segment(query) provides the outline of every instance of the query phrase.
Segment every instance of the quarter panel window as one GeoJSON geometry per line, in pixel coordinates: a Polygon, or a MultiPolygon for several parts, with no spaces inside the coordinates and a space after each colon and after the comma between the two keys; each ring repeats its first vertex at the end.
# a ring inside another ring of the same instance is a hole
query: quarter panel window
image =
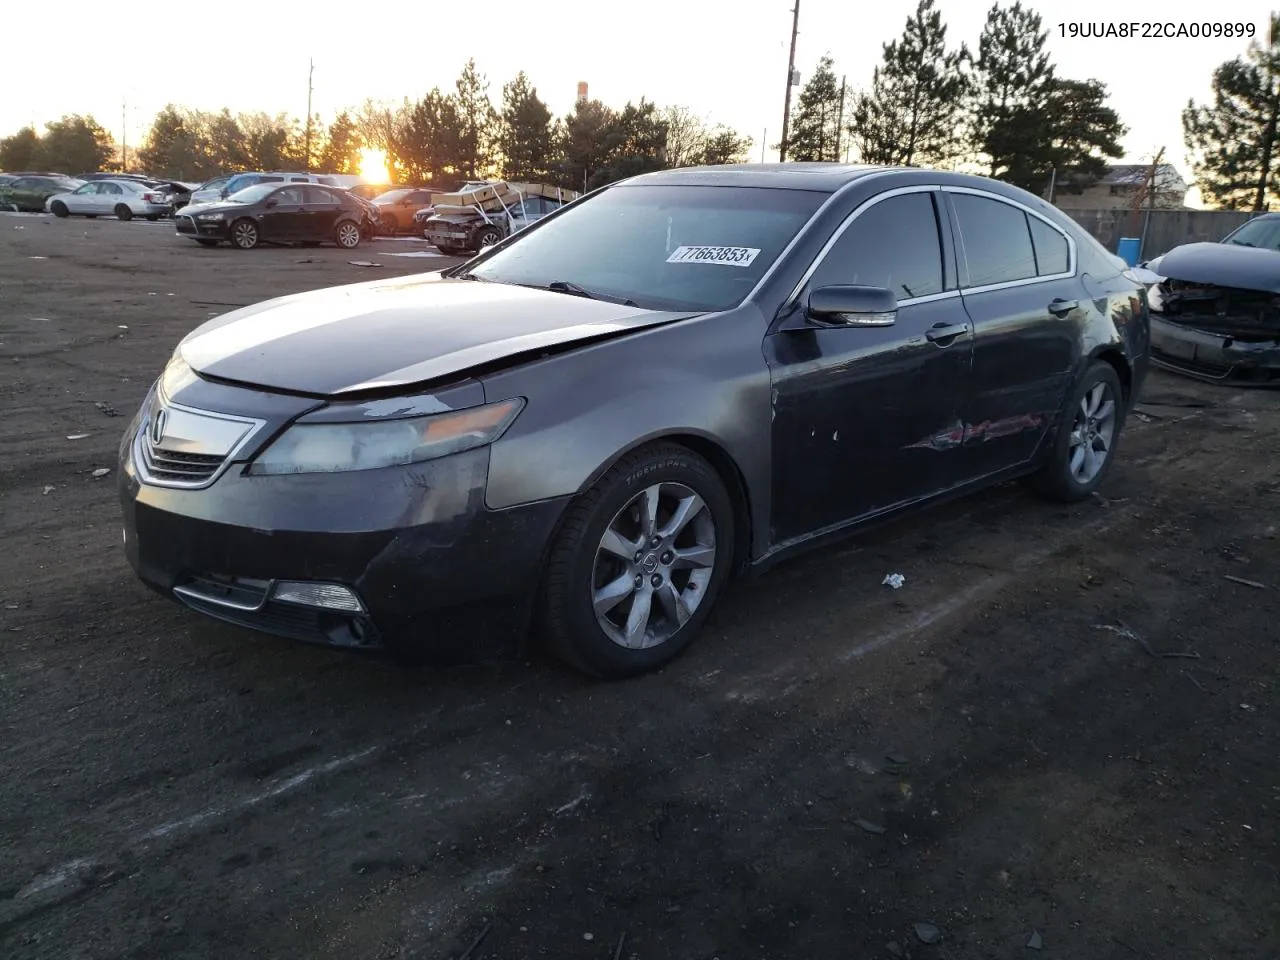
{"type": "Polygon", "coordinates": [[[962,240],[962,254],[967,267],[969,287],[976,287],[1036,277],[1036,262],[1026,215],[1021,209],[1003,202],[967,194],[951,194],[962,240]]]}
{"type": "Polygon", "coordinates": [[[1066,273],[1069,269],[1069,250],[1066,237],[1059,231],[1037,217],[1028,216],[1037,267],[1038,276],[1052,276],[1066,273]]]}
{"type": "Polygon", "coordinates": [[[889,288],[900,300],[937,294],[943,291],[943,265],[937,218],[930,192],[918,192],[888,198],[872,205],[857,216],[833,246],[813,277],[811,287],[851,284],[889,288]]]}

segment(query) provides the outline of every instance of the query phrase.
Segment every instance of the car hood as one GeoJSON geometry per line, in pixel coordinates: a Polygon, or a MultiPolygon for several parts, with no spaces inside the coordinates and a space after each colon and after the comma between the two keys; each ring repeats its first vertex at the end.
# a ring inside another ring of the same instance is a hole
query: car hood
{"type": "Polygon", "coordinates": [[[351,285],[289,296],[237,310],[203,324],[184,339],[178,348],[184,361],[201,375],[278,390],[325,396],[412,385],[464,373],[475,367],[566,344],[643,329],[696,315],[655,311],[520,286],[443,278],[437,273],[351,285]]]}
{"type": "Polygon", "coordinates": [[[1179,246],[1148,264],[1148,268],[1160,277],[1194,283],[1280,294],[1280,252],[1234,244],[1203,242],[1179,246]]]}

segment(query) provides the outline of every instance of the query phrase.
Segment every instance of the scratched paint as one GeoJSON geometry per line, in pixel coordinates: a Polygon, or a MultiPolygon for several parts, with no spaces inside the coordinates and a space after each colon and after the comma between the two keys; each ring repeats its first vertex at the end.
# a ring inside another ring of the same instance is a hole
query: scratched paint
{"type": "Polygon", "coordinates": [[[1028,430],[1041,429],[1046,421],[1043,414],[1025,414],[1019,416],[986,421],[973,425],[959,421],[945,430],[908,445],[906,449],[915,449],[919,448],[941,450],[952,449],[965,443],[980,439],[984,442],[1008,436],[1028,430]]]}

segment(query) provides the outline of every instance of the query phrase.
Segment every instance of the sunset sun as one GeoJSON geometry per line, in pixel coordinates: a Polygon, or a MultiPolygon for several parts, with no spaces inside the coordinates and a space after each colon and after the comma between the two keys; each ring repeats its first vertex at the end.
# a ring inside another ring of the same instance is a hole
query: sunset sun
{"type": "Polygon", "coordinates": [[[371,148],[365,148],[360,151],[360,175],[368,183],[381,184],[389,182],[389,173],[387,167],[385,151],[371,148]]]}

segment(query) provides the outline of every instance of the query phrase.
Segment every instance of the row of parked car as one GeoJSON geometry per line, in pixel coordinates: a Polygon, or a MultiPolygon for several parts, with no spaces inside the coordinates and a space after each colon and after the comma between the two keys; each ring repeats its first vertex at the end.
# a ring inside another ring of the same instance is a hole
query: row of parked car
{"type": "Polygon", "coordinates": [[[540,184],[517,184],[488,180],[465,181],[449,193],[416,186],[368,184],[356,176],[289,171],[227,173],[199,184],[160,179],[138,174],[89,173],[78,176],[49,172],[0,173],[0,208],[73,216],[159,219],[173,216],[178,233],[209,247],[224,242],[247,249],[262,243],[316,243],[331,241],[348,248],[373,235],[418,234],[448,255],[471,253],[489,247],[578,197],[575,192],[540,184]]]}

